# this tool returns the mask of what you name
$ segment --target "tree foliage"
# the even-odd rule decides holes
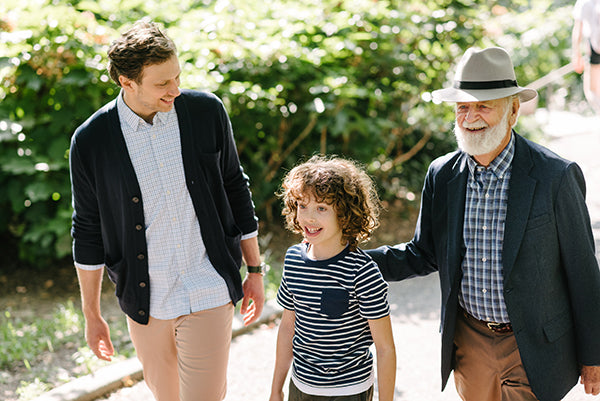
[[[182,87],[212,91],[222,98],[230,114],[242,162],[251,180],[251,187],[259,216],[265,220],[278,219],[279,205],[274,195],[286,170],[302,159],[317,153],[336,154],[363,162],[377,179],[384,197],[393,198],[420,188],[425,170],[431,159],[455,147],[448,133],[453,110],[429,102],[429,91],[445,86],[453,67],[466,48],[475,45],[501,44],[514,53],[518,73],[526,82],[564,63],[570,19],[560,1],[548,14],[554,21],[539,28],[535,20],[516,17],[537,12],[525,1],[517,2],[519,14],[501,5],[491,6],[472,0],[406,0],[388,1],[362,0],[266,0],[259,2],[239,0],[102,0],[24,0],[9,10],[0,5],[0,143],[0,237],[18,241],[19,258],[39,266],[69,253],[71,208],[68,166],[68,145],[74,129],[98,108],[116,96],[118,89],[105,73],[107,46],[120,32],[141,17],[148,17],[164,26],[178,46],[182,70]],[[524,51],[520,41],[526,32],[536,39]]]

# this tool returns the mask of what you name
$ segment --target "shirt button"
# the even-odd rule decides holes
[[[482,293],[485,293],[483,294],[487,293],[487,289],[482,289]]]
[[[170,189],[169,191],[168,189],[166,192],[167,195],[170,195],[171,193]]]
[[[482,229],[482,230],[486,231],[484,230],[487,230],[487,226],[483,226]]]
[[[483,261],[481,262],[486,262],[487,261],[487,257],[486,259],[485,257],[481,259]]]

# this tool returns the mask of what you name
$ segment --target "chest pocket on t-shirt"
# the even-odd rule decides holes
[[[333,318],[339,317],[343,314],[348,310],[349,302],[349,294],[346,290],[337,288],[327,288],[322,290],[321,297],[321,306],[320,311],[321,313]]]

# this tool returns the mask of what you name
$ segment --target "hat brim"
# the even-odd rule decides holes
[[[529,88],[517,87],[490,89],[458,89],[453,87],[432,91],[432,97],[434,101],[447,102],[468,102],[485,101],[499,99],[518,94],[521,102],[525,102],[535,98],[537,95],[537,91]]]

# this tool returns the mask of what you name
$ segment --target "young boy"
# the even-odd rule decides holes
[[[285,204],[283,214],[286,218],[287,228],[304,236],[304,241],[289,248],[286,254],[282,281],[276,298],[284,310],[278,333],[276,357],[270,401],[283,401],[283,386],[290,366],[293,362],[288,401],[372,400],[374,379],[373,357],[368,347],[376,343],[379,399],[385,401],[393,400],[395,381],[396,359],[387,298],[388,285],[383,279],[376,264],[357,245],[359,241],[366,240],[378,225],[379,201],[373,183],[366,173],[350,161],[338,158],[325,158],[316,156],[292,169],[284,179],[281,196]]]

